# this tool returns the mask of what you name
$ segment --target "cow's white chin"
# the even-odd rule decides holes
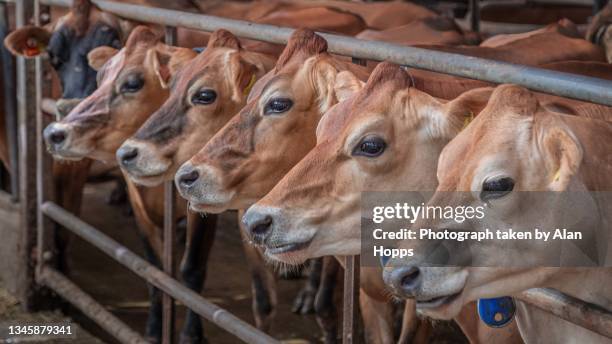
[[[416,303],[417,311],[422,314],[435,319],[449,320],[457,316],[463,307],[465,294],[463,288],[460,292],[438,296],[433,298],[423,299],[416,298]]]
[[[147,176],[143,177],[141,176],[137,177],[130,175],[129,174],[129,179],[136,183],[136,184],[148,187],[155,187],[160,185],[165,181],[166,181],[164,177],[166,175],[162,173],[163,174],[152,176]],[[172,180],[171,178],[170,181]]]
[[[300,241],[284,243],[278,245],[265,247],[265,255],[271,260],[291,265],[298,265],[304,263],[308,259],[312,257],[308,254],[312,240],[312,238]]]

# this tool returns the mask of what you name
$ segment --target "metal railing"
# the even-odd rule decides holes
[[[249,343],[276,343],[276,340],[188,289],[172,278],[172,251],[174,240],[174,185],[166,182],[165,189],[164,253],[162,259],[164,271],[158,269],[56,204],[46,200],[45,177],[42,169],[48,156],[44,152],[42,141],[41,80],[42,65],[39,57],[34,61],[19,60],[18,77],[20,144],[20,168],[22,168],[20,194],[26,231],[32,227],[32,213],[37,214],[34,227],[37,231],[37,281],[62,295],[119,340],[126,343],[141,342],[142,338],[61,274],[45,264],[49,249],[48,232],[45,227],[48,219],[55,221],[101,250],[164,292],[163,307],[163,343],[172,342],[174,304],[173,299],[177,299],[200,315]],[[328,40],[330,52],[353,57],[357,60],[387,60],[407,66],[496,83],[514,83],[539,91],[612,106],[612,85],[611,81],[478,58],[380,42],[367,41],[331,34],[320,34]],[[167,42],[173,44],[175,35],[174,26],[206,31],[224,28],[241,37],[282,44],[287,42],[292,29],[196,14],[120,3],[103,0],[92,0],[99,8],[125,18],[145,22],[165,25]],[[579,300],[573,299],[554,291],[542,290],[530,290],[518,298],[551,313],[608,337],[612,338],[612,314]],[[344,343],[357,342],[356,333],[359,280],[359,257],[346,257],[343,338]],[[72,4],[70,0],[22,0],[17,3],[18,24],[23,25],[28,14],[37,17],[39,4],[65,6]],[[26,97],[35,97],[36,102],[25,103]],[[36,175],[30,173],[34,160]]]

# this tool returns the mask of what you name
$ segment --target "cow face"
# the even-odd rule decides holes
[[[92,66],[102,66],[98,73],[98,87],[95,92],[81,102],[61,121],[50,124],[44,131],[44,137],[49,150],[54,156],[65,159],[79,159],[87,157],[109,162],[114,162],[115,152],[125,139],[132,135],[163,102],[168,96],[168,91],[165,86],[174,70],[182,63],[196,55],[189,49],[175,48],[159,43],[158,36],[147,27],[142,26],[135,29],[130,36],[125,47],[120,51],[111,51],[107,48],[98,48],[89,54]],[[103,64],[104,58],[109,60]]]
[[[585,158],[582,140],[597,137],[609,136],[611,128],[608,122],[554,114],[542,107],[531,92],[517,86],[503,85],[495,90],[487,106],[468,128],[463,131],[444,148],[438,164],[439,187],[426,206],[485,206],[489,215],[476,223],[466,222],[462,224],[438,219],[421,220],[414,223],[414,228],[425,228],[474,231],[484,229],[533,228],[534,222],[540,228],[554,228],[558,214],[571,213],[566,203],[558,203],[554,197],[548,202],[535,202],[529,198],[537,193],[522,193],[518,191],[557,191],[594,189],[578,177]],[[489,260],[477,266],[507,266],[510,258],[513,265],[509,268],[467,267],[459,262],[458,267],[437,268],[418,266],[423,256],[434,243],[411,240],[400,243],[401,248],[414,248],[417,253],[409,262],[391,258],[385,269],[384,277],[387,284],[400,296],[416,298],[418,306],[429,316],[446,319],[454,317],[463,305],[475,299],[515,294],[531,287],[551,286],[551,279],[559,272],[558,268],[530,268],[530,263],[542,261],[547,251],[541,245],[551,244],[528,240],[504,241],[504,251],[491,254],[497,246],[495,241],[477,248]],[[610,152],[609,144],[597,144],[588,160],[597,175],[609,175],[612,166],[602,158]],[[457,251],[447,247],[449,257],[462,257],[466,251]],[[587,219],[599,219],[595,210],[587,207]],[[583,229],[586,233],[591,227],[598,228],[602,225],[587,223]],[[472,257],[479,257],[477,253],[471,252]]]
[[[64,116],[77,102],[73,101],[88,97],[96,88],[96,71],[89,66],[87,56],[93,49],[103,46],[109,46],[117,49],[121,48],[121,35],[119,22],[116,17],[91,7],[88,1],[75,1],[69,13],[58,20],[54,25],[47,27],[37,27],[29,26],[18,29],[6,37],[5,44],[13,54],[29,58],[37,56],[45,52],[48,54],[50,63],[58,75],[62,88],[62,97],[58,109]]]
[[[265,253],[272,258],[286,262],[300,262],[306,259],[326,255],[360,255],[360,227],[361,193],[365,191],[432,191],[437,185],[435,174],[438,157],[443,147],[462,127],[464,120],[485,106],[491,89],[479,89],[467,93],[452,102],[444,103],[410,86],[412,81],[409,75],[397,65],[383,62],[374,70],[364,89],[338,104],[323,117],[317,130],[317,146],[284,177],[266,196],[248,210],[243,219],[249,237],[266,248]],[[344,71],[336,79],[336,94],[346,94],[360,87],[358,79]]]
[[[175,179],[181,195],[189,200],[194,210],[212,212],[218,212],[230,208],[245,208],[267,193],[279,179],[315,145],[315,129],[321,115],[337,101],[333,91],[333,81],[339,70],[348,68],[326,53],[326,41],[309,30],[297,30],[292,36],[274,69],[256,83],[246,106],[221,129],[202,150],[180,168]]]
[[[273,67],[274,60],[264,55],[247,52],[242,49],[237,38],[227,31],[218,29],[212,36],[205,51],[184,66],[176,75],[170,86],[171,95],[161,108],[154,113],[132,138],[126,141],[117,152],[118,163],[131,179],[140,184],[155,185],[165,180],[172,180],[178,167],[198,152],[213,135],[234,115],[245,105],[247,96],[255,81],[260,78]]]

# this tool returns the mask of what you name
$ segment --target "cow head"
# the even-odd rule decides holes
[[[52,66],[57,73],[62,87],[62,98],[59,103],[58,109],[63,116],[81,99],[91,94],[96,88],[96,71],[88,65],[87,54],[97,47],[108,46],[119,49],[122,43],[122,37],[120,21],[113,15],[103,12],[92,6],[88,0],[75,0],[69,13],[51,25],[43,27],[27,26],[16,30],[6,37],[5,45],[13,54],[29,58],[37,56],[45,52],[49,55],[49,60]]]
[[[167,83],[171,75],[184,62],[194,57],[195,53],[189,49],[171,47],[159,42],[159,37],[150,29],[141,25],[132,32],[124,48],[119,51],[106,47],[99,47],[88,54],[91,66],[98,69],[98,88],[89,96],[81,102],[61,121],[52,123],[44,130],[44,138],[51,153],[57,157],[67,159],[78,159],[88,157],[109,162],[115,162],[115,152],[125,139],[132,135],[144,122],[168,97]]]
[[[199,211],[218,212],[230,208],[238,209],[245,208],[267,193],[281,177],[315,145],[315,132],[317,123],[324,112],[337,102],[334,90],[334,80],[341,70],[348,69],[350,64],[337,60],[327,53],[327,42],[312,31],[300,29],[294,32],[274,69],[256,83],[246,106],[223,127],[207,144],[202,150],[180,168],[175,179],[181,195],[190,201],[193,209]]]
[[[339,93],[351,97],[337,105],[323,117],[317,130],[317,146],[285,176],[268,194],[249,209],[243,219],[248,236],[255,242],[264,246],[269,257],[289,263],[326,255],[355,255],[360,253],[360,227],[361,193],[365,191],[432,191],[437,185],[435,174],[438,156],[445,144],[457,134],[467,120],[485,106],[491,92],[488,88],[469,91],[451,102],[442,102],[413,87],[410,75],[399,66],[389,63],[381,63],[375,69],[364,88],[353,94],[346,85],[360,83],[346,71],[338,75],[336,87],[343,88]]]
[[[241,48],[239,40],[227,30],[217,30],[211,37],[205,51],[184,66],[176,75],[170,85],[170,97],[159,110],[150,117],[134,136],[125,142],[117,152],[117,159],[122,169],[137,183],[148,185],[154,185],[166,180],[172,180],[178,167],[198,152],[213,135],[234,115],[244,106],[248,95],[255,82],[274,66],[274,60],[267,56],[246,51]]]
[[[495,214],[478,221],[466,221],[460,224],[442,219],[418,220],[412,228],[423,228],[478,231],[486,229],[533,229],[534,222],[540,228],[553,228],[558,215],[571,212],[565,203],[558,203],[556,198],[550,198],[548,202],[535,202],[530,198],[539,193],[523,193],[519,191],[554,191],[546,194],[559,195],[558,191],[573,190],[594,190],[585,182],[584,171],[593,169],[596,182],[601,184],[603,175],[609,176],[612,166],[605,157],[609,155],[610,145],[599,139],[610,135],[611,125],[607,122],[556,114],[542,107],[532,93],[518,86],[503,85],[496,88],[487,106],[468,128],[463,131],[445,147],[440,157],[437,171],[439,186],[426,206],[485,206],[487,214]],[[401,242],[400,248],[415,248],[415,254],[410,260],[390,259],[384,273],[385,282],[400,296],[416,298],[418,306],[429,316],[446,319],[456,316],[463,305],[476,299],[515,294],[523,290],[535,287],[559,287],[553,280],[561,268],[533,267],[535,262],[541,262],[547,251],[545,246],[553,243],[533,240],[488,241],[469,252],[471,259],[484,257],[490,261],[476,263],[479,267],[470,267],[460,262],[454,267],[427,267],[420,263],[435,243],[431,241],[408,240]],[[464,257],[467,251],[456,251],[447,247],[447,257]],[[591,150],[587,158],[582,143],[597,139],[597,145],[590,144]],[[587,207],[587,220],[598,219],[592,208]],[[588,232],[589,224],[583,230]]]

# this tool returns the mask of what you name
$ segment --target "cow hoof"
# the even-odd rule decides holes
[[[302,315],[314,313],[314,306],[316,294],[316,291],[309,287],[310,286],[306,286],[300,290],[297,296],[294,301],[293,307],[292,308],[292,312],[298,314],[302,314]]]
[[[181,334],[179,340],[179,344],[207,344],[207,340],[201,337],[202,336],[197,336]]]

